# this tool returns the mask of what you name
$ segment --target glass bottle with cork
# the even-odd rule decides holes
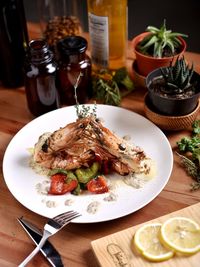
[[[87,46],[87,40],[80,36],[69,36],[57,42],[58,65],[57,72],[56,84],[59,94],[60,98],[60,102],[62,106],[68,105],[72,105],[76,104],[75,95],[76,94],[78,103],[82,104],[87,102],[91,96],[91,62],[90,57],[86,54]],[[74,88],[74,87],[78,80],[79,81],[75,92]]]
[[[31,40],[29,44],[27,54],[27,59],[25,65],[25,88],[27,100],[28,105],[29,109],[33,115],[38,116],[50,111],[57,109],[59,105],[58,95],[55,83],[57,65],[53,58],[53,54],[50,50],[46,42],[42,39]]]
[[[89,32],[90,36],[91,50],[91,55],[92,61],[94,68],[101,69],[99,68],[117,69],[125,66],[126,62],[127,36],[127,0],[87,0],[88,8]]]

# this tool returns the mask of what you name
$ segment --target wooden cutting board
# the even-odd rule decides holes
[[[194,255],[186,257],[187,256],[174,256],[173,258],[163,262],[158,263],[150,262],[146,260],[137,254],[131,249],[132,239],[136,230],[143,224],[141,224],[122,231],[109,235],[91,242],[92,248],[96,256],[101,267],[200,267],[200,252]],[[171,217],[180,216],[187,217],[191,218],[200,224],[200,203],[193,205],[188,207],[172,213],[158,218],[145,223],[145,224],[153,222],[163,222],[167,219]]]

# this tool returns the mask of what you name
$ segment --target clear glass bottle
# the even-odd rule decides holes
[[[57,45],[58,54],[59,60],[58,58],[58,63],[56,83],[57,88],[59,93],[61,105],[72,105],[76,104],[75,98],[75,94],[77,95],[77,99],[80,104],[86,103],[91,96],[91,61],[89,57],[86,53],[87,43],[86,39],[80,36],[69,36],[59,41]],[[75,86],[78,81],[78,86],[75,93],[74,85]]]
[[[56,75],[57,64],[55,62],[53,58],[53,54],[50,50],[49,47],[43,39],[31,40],[28,47],[26,64],[25,65],[25,88],[27,100],[28,105],[29,109],[33,115],[38,116],[58,108],[59,106],[58,95],[55,83]]]
[[[91,51],[91,56],[94,67],[99,68],[103,68],[116,69],[125,66],[126,60],[127,38],[127,0],[87,0],[88,8],[89,31],[90,35]]]
[[[1,80],[4,86],[12,88],[22,86],[24,83],[24,76],[23,69],[26,51],[28,43],[28,37],[26,21],[23,0],[1,0],[0,3],[0,58]]]

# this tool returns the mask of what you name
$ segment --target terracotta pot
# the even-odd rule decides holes
[[[146,76],[155,69],[162,67],[169,66],[169,65],[172,60],[174,61],[185,52],[186,48],[186,43],[183,38],[179,37],[180,40],[182,44],[182,51],[178,54],[172,57],[169,57],[157,58],[145,55],[137,51],[136,48],[139,42],[143,40],[143,38],[150,34],[149,32],[145,32],[136,36],[132,41],[132,47],[133,47],[136,58],[137,65],[137,69],[140,74],[144,76]]]
[[[195,94],[187,98],[182,99],[173,97],[174,96],[167,95],[169,96],[163,96],[155,92],[154,91],[150,86],[152,82],[152,80],[156,79],[158,77],[162,76],[161,69],[157,69],[148,74],[146,78],[146,84],[148,91],[148,97],[152,107],[154,111],[160,114],[174,116],[181,116],[189,114],[194,111],[198,104],[200,93],[200,75],[196,72],[194,72],[191,81],[192,84],[195,80],[197,83],[195,86],[196,91]],[[165,68],[162,70],[165,71]]]

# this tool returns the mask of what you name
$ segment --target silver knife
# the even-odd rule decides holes
[[[60,255],[57,251],[49,241],[46,241],[46,242],[43,246],[40,251],[48,261],[52,267],[64,267]],[[42,231],[30,222],[29,222],[22,217],[17,219],[20,224],[26,232],[37,246],[40,241],[42,236]]]

